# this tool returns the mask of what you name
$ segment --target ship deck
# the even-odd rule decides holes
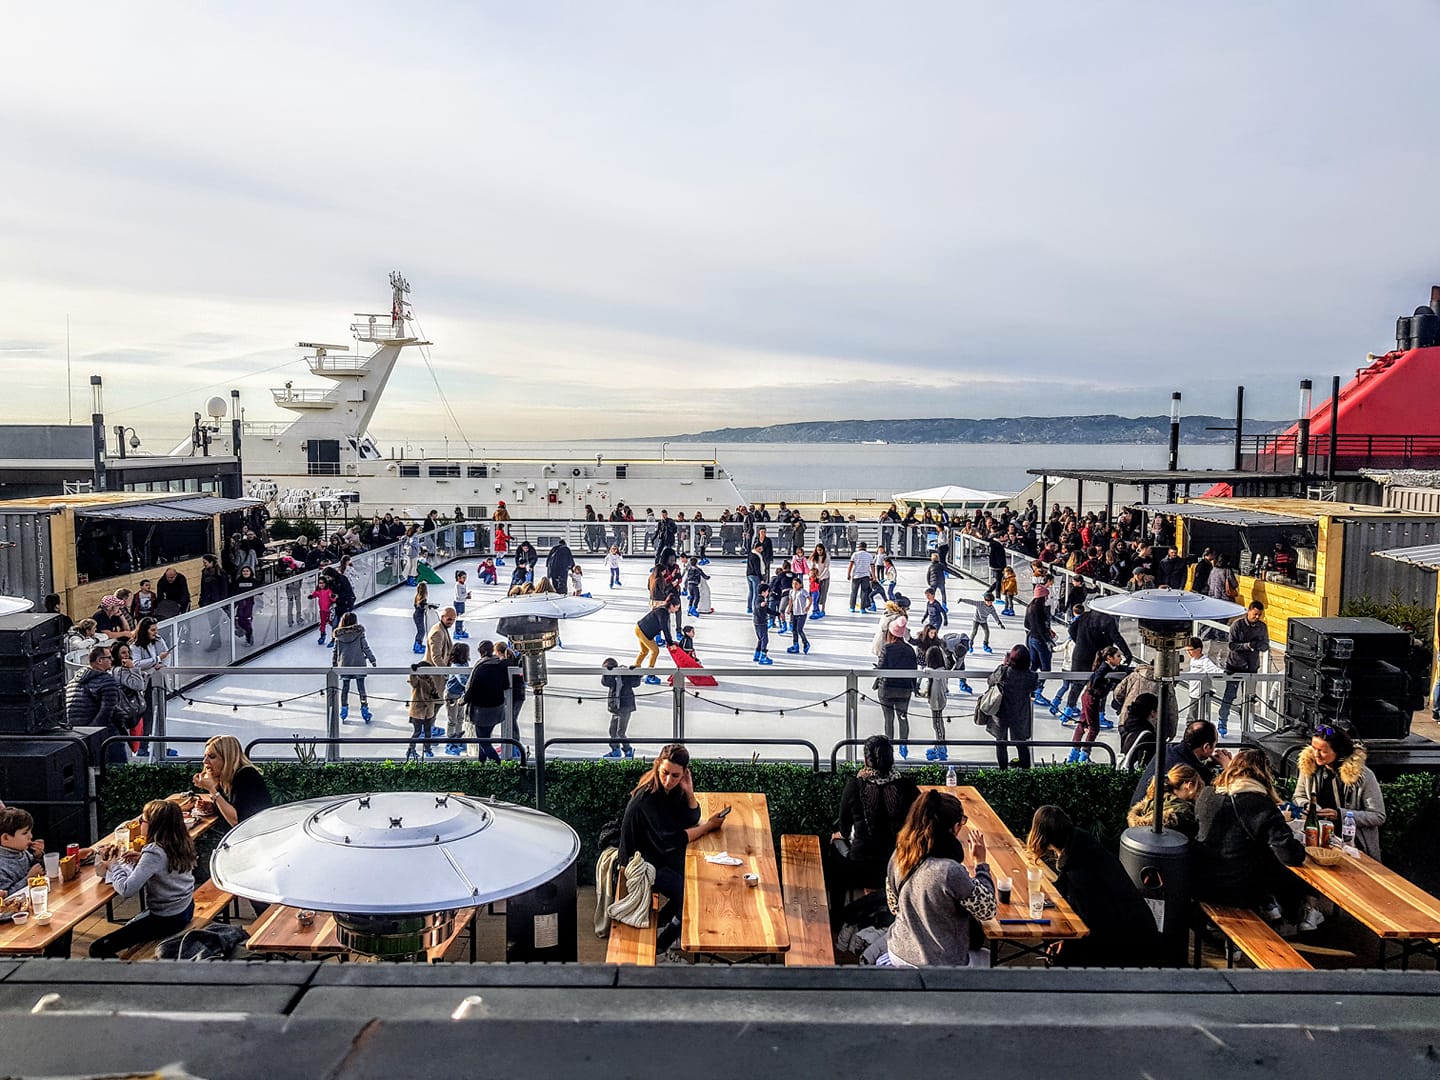
[[[708,668],[742,668],[743,675],[720,675],[715,688],[688,688],[684,700],[684,738],[708,756],[810,759],[804,745],[704,745],[704,739],[799,739],[814,744],[823,760],[845,735],[846,671],[872,668],[877,615],[850,613],[843,565],[838,565],[827,616],[806,626],[813,647],[807,657],[785,653],[791,639],[771,632],[771,668],[754,666],[755,633],[745,609],[744,564],[717,558],[707,566],[715,613],[684,620],[695,627],[696,653]],[[244,743],[260,738],[281,740],[258,749],[257,756],[291,757],[293,736],[325,736],[324,674],[272,674],[276,670],[328,666],[332,653],[309,634],[296,637],[173,698],[168,709],[167,733],[177,736],[235,735]],[[649,559],[629,558],[622,570],[623,587],[611,590],[599,558],[576,555],[592,592],[607,605],[594,616],[562,623],[562,648],[551,651],[545,705],[546,739],[596,739],[607,735],[608,721],[598,667],[609,656],[628,666],[637,654],[634,624],[648,608],[645,585]],[[344,756],[403,756],[406,745],[378,741],[409,738],[406,679],[413,655],[412,590],[398,586],[356,609],[381,667],[366,678],[373,722],[360,723],[358,697],[353,690],[342,735],[374,742],[344,748]],[[673,737],[674,691],[664,683],[637,687],[637,708],[628,732],[644,757]],[[951,681],[947,739],[982,742],[979,746],[951,749],[950,760],[978,764],[995,763],[993,744],[973,722],[974,700]],[[992,653],[974,652],[967,659],[967,680],[978,690],[1008,648],[1024,640],[1019,608],[1000,631],[992,627]],[[952,621],[946,632],[970,633],[970,608],[955,600],[982,596],[984,587],[969,578],[951,578],[948,583]],[[884,730],[871,677],[859,674],[858,737]],[[914,698],[910,715],[913,760],[922,761],[933,734],[928,704]],[[923,609],[923,562],[900,563],[900,591],[913,600],[916,619]],[[1035,740],[1068,740],[1073,732],[1045,709],[1036,708]],[[549,748],[551,757],[599,756],[607,746],[563,743]],[[504,594],[503,586],[472,585],[471,611]],[[533,744],[534,697],[528,695],[519,720],[522,741]],[[472,648],[495,631],[494,623],[469,619],[465,625]],[[475,583],[475,560],[463,558],[438,569],[447,582],[463,567]],[[1038,751],[1038,760],[1065,759],[1069,751],[1059,746]],[[664,679],[676,670],[663,651],[656,672]],[[449,584],[431,589],[440,602],[454,593]],[[1114,731],[1105,731],[1100,740],[1119,750]]]

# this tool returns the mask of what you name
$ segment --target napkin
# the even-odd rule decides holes
[[[737,866],[742,865],[743,860],[732,856],[726,851],[710,854],[705,856],[706,861],[713,864],[732,866]]]

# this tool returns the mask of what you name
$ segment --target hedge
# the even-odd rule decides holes
[[[453,791],[534,806],[534,769],[511,762],[485,764],[457,761],[410,762],[354,760],[334,763],[265,762],[261,766],[277,802],[369,791],[414,790]],[[1024,838],[1035,808],[1048,803],[1060,806],[1111,850],[1117,847],[1136,780],[1135,774],[1096,766],[1059,766],[966,772],[961,782],[975,785],[1014,834]],[[846,780],[854,773],[854,766],[820,774],[798,765],[696,759],[692,766],[697,788],[707,791],[745,791],[766,793],[774,836],[789,833],[830,835]],[[582,843],[580,876],[587,881],[597,853],[595,840],[602,825],[620,814],[630,791],[648,766],[641,762],[555,760],[546,763],[546,810],[575,827]],[[1437,775],[1408,773],[1382,785],[1389,819],[1381,835],[1386,862],[1425,888],[1435,873],[1429,840],[1437,810]],[[102,826],[107,830],[136,813],[145,801],[189,788],[194,764],[175,763],[118,766],[105,771],[101,790]],[[910,771],[919,784],[943,784],[943,766],[923,766]]]

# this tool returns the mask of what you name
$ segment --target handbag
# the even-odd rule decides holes
[[[980,695],[976,705],[975,722],[978,726],[985,726],[990,719],[998,715],[1003,703],[1005,682],[1008,675],[1008,669],[1002,668],[1002,675],[998,682],[988,687],[986,691]]]

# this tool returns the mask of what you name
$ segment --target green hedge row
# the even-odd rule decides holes
[[[406,790],[456,791],[534,806],[534,770],[511,762],[485,765],[469,762],[401,762],[385,760],[314,764],[275,762],[261,765],[277,802],[369,791]],[[961,782],[975,785],[1015,835],[1024,838],[1035,808],[1048,803],[1064,807],[1074,820],[1113,850],[1124,828],[1135,774],[1088,766],[1051,766],[1022,770],[966,772]],[[854,767],[819,774],[799,765],[697,760],[692,764],[696,785],[700,790],[763,792],[767,796],[774,835],[793,833],[830,835],[843,788]],[[596,838],[602,825],[621,813],[629,793],[647,766],[637,761],[615,762],[558,760],[546,764],[546,809],[575,828],[582,841],[581,879],[588,879],[596,854]],[[1417,880],[1431,876],[1428,841],[1437,805],[1437,775],[1409,774],[1382,785],[1389,818],[1381,836],[1387,863]],[[108,829],[136,813],[146,800],[189,788],[193,765],[165,763],[108,768],[100,794],[104,827]],[[943,766],[924,766],[911,773],[922,784],[943,784]]]

